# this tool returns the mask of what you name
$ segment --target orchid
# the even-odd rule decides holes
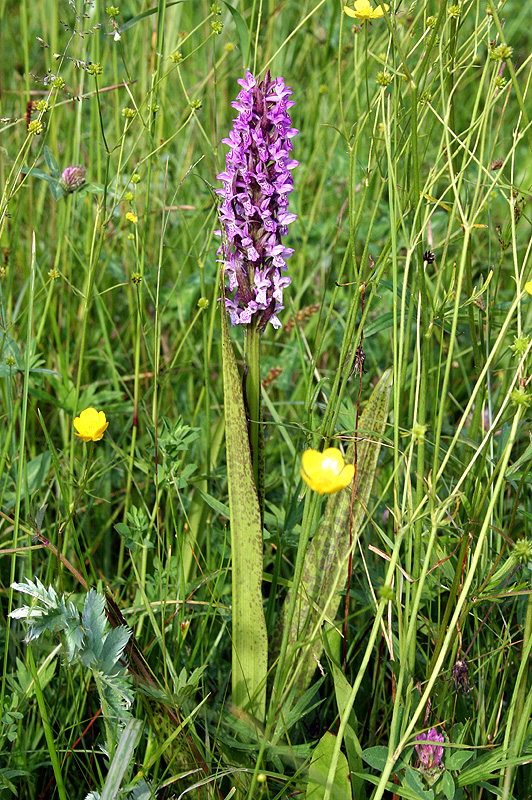
[[[286,260],[295,251],[283,245],[282,240],[297,215],[288,211],[288,196],[293,188],[292,171],[299,163],[291,158],[292,138],[299,132],[293,128],[287,110],[295,103],[287,98],[293,93],[281,77],[272,80],[268,71],[263,81],[259,83],[249,71],[238,82],[243,88],[232,105],[239,112],[228,137],[222,140],[230,149],[226,159],[226,169],[217,176],[225,188],[216,191],[223,198],[220,208],[221,230],[214,232],[223,239],[218,253],[233,296],[225,299],[232,325],[255,323],[260,331],[270,322],[277,329],[281,324],[276,314],[283,309],[283,291],[292,280],[283,274],[287,267]]]

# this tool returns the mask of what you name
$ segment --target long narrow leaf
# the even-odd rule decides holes
[[[356,482],[352,526],[350,522],[351,506],[351,487],[329,497],[323,519],[306,553],[302,580],[299,592],[299,603],[291,625],[286,664],[290,664],[289,682],[295,681],[297,697],[309,684],[323,650],[321,628],[323,621],[333,622],[341,600],[341,592],[346,585],[350,544],[349,530],[351,525],[353,541],[363,521],[373,484],[381,443],[380,438],[384,432],[388,413],[392,382],[392,372],[388,368],[384,373],[372,393],[359,419]],[[354,463],[355,445],[354,439],[349,445],[346,455],[346,462]],[[279,623],[282,629],[290,600],[289,594],[285,602]],[[302,640],[310,636],[311,641],[302,646]]]
[[[127,724],[120,736],[118,744],[114,754],[101,796],[101,800],[114,800],[118,795],[124,775],[130,764],[142,730],[142,721],[138,719],[131,719]]]
[[[231,536],[232,570],[233,651],[232,664],[233,703],[238,707],[249,710],[256,718],[263,720],[265,712],[267,663],[267,635],[262,596],[263,549],[261,520],[258,499],[253,477],[246,419],[241,384],[233,349],[229,336],[225,307],[222,302],[221,318],[225,424]]]

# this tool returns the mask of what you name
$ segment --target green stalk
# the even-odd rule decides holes
[[[110,720],[113,716],[110,708],[105,698],[104,687],[96,669],[91,670],[97,689],[100,701],[105,730],[107,751],[108,752],[110,761],[112,761],[116,737],[112,735],[114,734],[110,724]]]
[[[373,796],[372,800],[381,800],[386,789],[388,780],[402,751],[406,747],[418,721],[424,710],[440,672],[444,660],[448,654],[451,643],[456,634],[456,626],[469,599],[470,591],[480,559],[482,555],[490,528],[491,518],[495,505],[506,482],[505,475],[506,470],[522,414],[522,407],[519,407],[513,421],[512,428],[500,464],[500,470],[495,488],[486,513],[464,583],[438,657],[434,665],[433,672],[426,684],[423,693],[401,738],[394,750],[394,741],[390,739],[390,752],[378,785]],[[339,730],[337,745],[339,752],[341,744],[341,739],[348,719],[344,716]],[[330,794],[325,793],[324,800],[330,800]],[[347,714],[351,711],[351,705],[347,710]]]
[[[27,656],[33,680],[36,698],[40,713],[49,755],[56,783],[56,786],[60,800],[67,800],[67,796],[64,784],[56,748],[56,743],[52,729],[49,720],[45,702],[33,656],[33,651],[31,647],[27,647]]]
[[[20,509],[25,471],[25,444],[26,438],[29,385],[30,351],[29,346],[32,339],[33,311],[35,284],[35,233],[32,233],[32,251],[28,308],[28,321],[26,333],[26,345],[21,419],[20,424],[20,444],[18,458],[13,530],[12,537],[12,552],[16,553],[18,545],[18,540],[20,525]],[[10,638],[11,619],[10,614],[13,608],[13,590],[12,585],[15,579],[17,557],[13,555],[11,559],[5,637],[5,642],[2,673],[5,677],[7,672]],[[3,679],[0,692],[0,698],[3,704],[5,693],[6,683]]]
[[[416,507],[419,509],[423,500],[425,490],[424,479],[425,453],[425,442],[424,427],[426,418],[427,378],[430,340],[427,335],[428,304],[425,283],[425,268],[427,263],[421,256],[422,247],[419,227],[419,205],[414,213],[414,222],[415,236],[417,240],[417,277],[418,299],[420,311],[419,326],[419,334],[421,345],[419,356],[420,362],[419,366],[420,370],[418,404],[416,419],[420,431],[417,443]],[[411,84],[412,141],[413,183],[412,190],[416,205],[419,201],[420,193],[418,144],[417,129],[418,122],[417,111],[418,103],[416,86]],[[421,567],[421,540],[423,520],[419,515],[415,523],[414,546],[412,569],[412,577],[414,582],[419,578]],[[410,652],[410,669],[414,671],[416,636],[412,640],[412,648]]]
[[[431,661],[427,673],[429,677],[432,675],[435,664],[439,656],[447,631],[448,623],[453,609],[460,584],[462,579],[464,560],[467,552],[468,536],[464,534],[461,545],[452,585],[449,594],[443,617],[440,626]]]
[[[264,445],[262,423],[261,398],[260,363],[260,334],[256,325],[252,324],[246,328],[244,349],[245,355],[246,370],[244,382],[244,396],[247,407],[248,425],[252,464],[253,476],[257,492],[262,520],[264,512]]]
[[[527,690],[527,683],[528,667],[523,669],[523,665],[528,665],[532,646],[532,593],[528,597],[525,624],[521,654],[521,665],[516,686],[515,701],[515,706],[511,703],[509,711],[509,717],[506,728],[504,747],[509,747],[509,756],[517,756],[522,744],[521,725]],[[514,766],[510,764],[504,772],[503,793],[504,800],[511,796],[512,782]],[[512,720],[516,721],[517,725],[512,724]],[[529,588],[532,591],[532,580]],[[528,721],[528,712],[526,717]]]
[[[277,663],[273,685],[270,695],[270,701],[266,726],[264,735],[261,739],[261,744],[248,796],[252,797],[264,755],[265,748],[277,717],[281,687],[284,683],[286,666],[285,664],[291,625],[299,597],[297,589],[301,584],[305,558],[312,528],[312,524],[320,498],[316,492],[306,491],[305,503],[292,584],[293,590],[291,594]]]
[[[91,299],[99,258],[103,243],[104,226],[98,222],[102,219],[102,207],[99,207],[96,218],[94,227],[89,260],[89,274],[85,289],[84,303],[82,307],[82,328],[79,347],[78,362],[73,406],[74,412],[79,411],[78,406],[81,387],[81,380],[83,372],[85,351]],[[73,474],[75,436],[71,436],[70,446],[70,474]],[[68,528],[66,528],[64,540],[61,549],[64,555],[68,548]]]
[[[24,70],[25,97],[26,103],[30,98],[30,78],[29,55],[29,45],[30,37],[28,31],[28,13],[27,0],[22,0],[20,7],[20,28],[21,30],[20,43],[23,52]]]
[[[370,661],[374,654],[374,648],[381,625],[382,619],[387,603],[386,599],[381,597],[376,613],[370,634],[367,642],[365,654],[350,693],[345,704],[338,729],[336,741],[332,756],[325,790],[323,796],[323,800],[331,800],[335,774],[344,734],[361,684]],[[400,529],[397,533],[394,547],[387,570],[384,586],[390,588],[403,542],[404,529]]]
[[[516,97],[524,123],[524,130],[528,139],[530,148],[532,148],[532,133],[522,93],[515,72],[511,59],[507,59],[506,63],[512,83],[512,87],[515,93]],[[498,14],[497,7],[494,0],[489,0],[489,5],[501,42],[506,41]]]

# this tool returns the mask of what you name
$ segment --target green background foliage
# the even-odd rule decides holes
[[[183,792],[183,763],[197,765],[198,795],[282,798],[308,789],[308,797],[385,798],[530,798],[532,752],[530,650],[532,646],[529,355],[532,303],[523,286],[532,278],[530,199],[532,144],[530,93],[532,45],[527,4],[516,0],[392,3],[387,18],[357,25],[334,0],[198,2],[122,2],[115,16],[102,2],[0,2],[1,143],[0,148],[0,637],[3,679],[0,694],[0,798],[86,797],[90,791],[171,798]],[[246,70],[283,76],[293,91],[295,185],[290,207],[299,215],[285,242],[294,249],[280,330],[266,329],[261,343],[266,464],[263,597],[271,657],[276,624],[292,581],[302,526],[316,532],[328,499],[307,500],[298,467],[305,447],[343,446],[376,432],[358,429],[359,415],[385,369],[394,368],[390,412],[363,521],[352,542],[349,597],[342,588],[339,614],[318,633],[320,656],[308,691],[276,705],[271,686],[279,686],[275,660],[270,662],[266,727],[259,727],[231,706],[232,577],[223,393],[216,176],[223,168],[239,79]],[[89,588],[111,591],[136,644],[126,657],[145,677],[134,684],[133,716],[143,724],[106,733],[91,670],[66,658],[68,643],[56,632],[27,644],[25,623],[8,615],[26,601],[10,585],[37,579],[82,610]],[[432,789],[423,779],[413,746],[416,733],[434,726],[445,733],[444,774]],[[110,425],[102,441],[88,446],[73,435],[73,417],[89,405],[105,411]],[[80,164],[87,168],[87,185],[66,195],[57,181],[64,168]],[[128,768],[108,760],[101,750],[112,737]],[[365,351],[365,373],[349,375],[359,344]],[[243,331],[229,331],[241,367]],[[290,659],[313,649],[306,639],[290,647]]]

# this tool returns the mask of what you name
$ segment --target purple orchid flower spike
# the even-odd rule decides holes
[[[219,261],[225,265],[229,291],[235,294],[225,300],[232,325],[255,323],[260,331],[270,322],[277,329],[281,324],[276,314],[284,308],[282,301],[283,290],[292,280],[281,273],[287,269],[286,260],[294,251],[281,243],[288,230],[288,225],[296,219],[296,215],[288,211],[288,196],[293,189],[292,171],[299,163],[290,156],[292,138],[299,132],[293,128],[287,110],[295,103],[287,98],[293,93],[281,77],[272,79],[268,70],[263,81],[259,83],[249,71],[238,82],[242,88],[232,105],[239,112],[228,137],[222,140],[230,149],[226,158],[226,169],[216,177],[223,182],[224,188],[216,191],[222,198],[220,217],[224,229],[214,232],[223,239],[218,251]]]

